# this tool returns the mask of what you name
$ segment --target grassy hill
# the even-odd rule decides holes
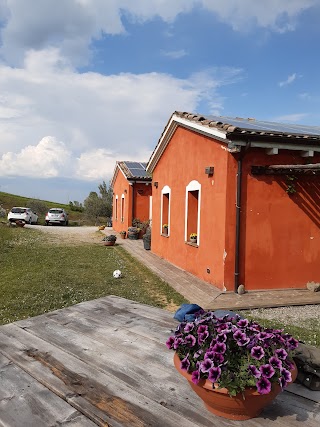
[[[4,208],[8,212],[11,208],[15,206],[22,207],[29,207],[30,203],[34,201],[35,202],[39,202],[45,206],[47,210],[54,207],[59,207],[64,208],[68,212],[69,216],[69,221],[70,225],[73,222],[84,224],[84,212],[72,211],[69,205],[48,201],[30,198],[3,192],[0,192],[0,207]],[[39,216],[39,224],[44,222],[45,213],[37,212]]]

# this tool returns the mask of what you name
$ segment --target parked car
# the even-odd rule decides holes
[[[38,215],[29,208],[23,207],[13,207],[8,214],[7,218],[9,222],[23,221],[26,223],[32,224],[36,224],[38,221]]]
[[[54,224],[68,225],[68,213],[62,208],[51,208],[48,212],[45,218],[45,225]]]

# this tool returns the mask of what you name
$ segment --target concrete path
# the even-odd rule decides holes
[[[175,266],[151,252],[144,249],[142,239],[138,240],[122,239],[119,234],[114,232],[111,228],[105,228],[104,234],[117,234],[117,244],[121,245],[132,255],[165,281],[178,292],[184,296],[191,303],[195,303],[206,309],[225,309],[234,310],[267,307],[277,307],[295,305],[320,304],[320,292],[315,293],[305,289],[298,290],[294,289],[284,290],[260,291],[252,291],[248,292],[243,295],[239,295],[233,292],[223,292],[214,286]]]

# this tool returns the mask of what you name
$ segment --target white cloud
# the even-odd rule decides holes
[[[289,75],[287,79],[285,81],[279,82],[279,86],[281,87],[289,85],[294,82],[297,78],[298,77],[296,73],[292,73],[294,74]]]
[[[116,161],[121,159],[147,161],[169,117],[174,110],[195,111],[200,102],[216,111],[222,108],[222,104],[219,100],[219,89],[222,85],[234,83],[241,76],[242,70],[227,68],[217,68],[194,74],[185,79],[176,78],[170,75],[158,73],[133,74],[129,73],[106,76],[91,72],[80,74],[72,68],[56,47],[39,51],[29,51],[24,62],[24,67],[16,68],[0,65],[0,87],[4,88],[0,100],[0,133],[1,139],[0,154],[1,162],[0,175],[24,174],[30,176],[36,176],[40,170],[40,176],[76,176],[81,179],[91,179],[111,175]],[[59,149],[59,156],[55,157],[55,150],[51,151],[49,142],[44,143],[46,135],[52,135],[56,142],[50,145]],[[64,142],[64,151],[62,150],[60,141]]]
[[[4,153],[0,158],[0,176],[23,176],[44,178],[55,177],[59,176],[59,172],[68,162],[70,153],[65,146],[64,143],[51,136],[44,137],[36,146],[29,145],[24,148],[18,153],[10,152]]]
[[[9,64],[21,65],[25,52],[31,49],[36,50],[42,50],[47,47],[59,47],[63,55],[72,59],[73,65],[86,64],[90,57],[90,44],[93,39],[99,40],[104,34],[126,34],[126,29],[123,22],[123,16],[136,23],[143,23],[158,17],[170,24],[182,13],[190,13],[196,8],[202,8],[210,12],[222,22],[231,27],[236,31],[248,31],[253,28],[260,27],[279,32],[291,31],[295,28],[297,19],[302,12],[319,4],[319,0],[268,0],[268,7],[263,1],[251,0],[232,0],[221,2],[221,0],[177,0],[115,0],[111,1],[99,0],[69,0],[61,3],[54,0],[25,0],[20,2],[12,0],[0,0],[0,19],[6,20],[6,24],[2,29],[1,37],[2,41],[1,54]]]
[[[163,55],[173,59],[179,59],[189,54],[183,49],[180,50],[172,51],[163,51],[162,53]]]

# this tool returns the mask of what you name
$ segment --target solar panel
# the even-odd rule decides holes
[[[253,119],[248,119],[236,118],[217,116],[208,116],[207,118],[210,120],[224,123],[228,124],[247,130],[257,131],[261,132],[262,131],[282,133],[290,134],[309,135],[320,135],[320,126],[311,126],[292,124],[280,123],[264,121],[261,121]]]
[[[126,165],[133,177],[147,177],[148,175],[146,171],[146,169],[147,163],[133,162],[125,162]]]

